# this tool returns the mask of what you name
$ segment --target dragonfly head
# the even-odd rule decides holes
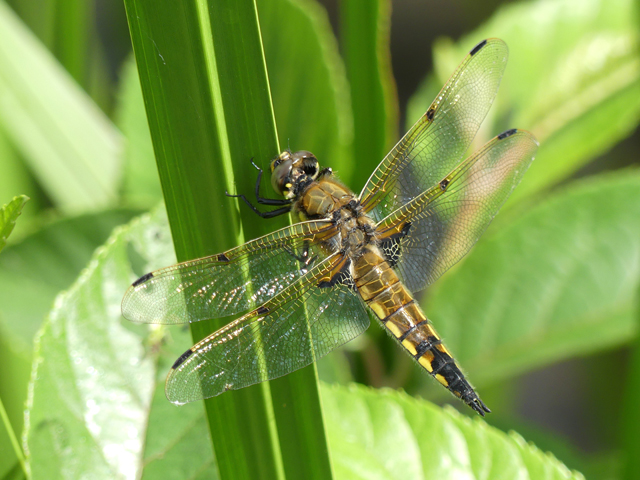
[[[283,196],[288,199],[295,197],[296,193],[296,186],[308,179],[315,180],[319,172],[319,168],[318,161],[312,153],[307,151],[300,151],[293,153],[287,150],[281,153],[271,164],[271,180],[273,188],[278,194]]]

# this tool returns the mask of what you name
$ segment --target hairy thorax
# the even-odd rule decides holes
[[[374,243],[374,235],[375,225],[372,219],[365,214],[356,196],[346,187],[333,178],[329,177],[310,184],[300,196],[294,206],[294,212],[301,221],[312,219],[326,219],[332,221],[337,229],[337,234],[329,241],[328,248],[333,251],[340,251],[352,258],[356,258],[362,255],[364,247]]]

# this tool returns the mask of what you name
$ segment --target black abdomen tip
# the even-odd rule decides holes
[[[472,56],[479,52],[487,43],[487,40],[485,39],[477,44],[470,52],[471,57]]]
[[[171,369],[175,369],[181,365],[188,358],[194,353],[190,348],[189,350],[185,351],[174,363]]]
[[[153,277],[153,273],[148,273],[137,279],[137,280],[133,282],[132,286],[135,287],[145,282],[151,278]]]
[[[499,134],[497,138],[500,140],[502,140],[513,135],[513,134],[517,133],[517,129],[511,129]]]

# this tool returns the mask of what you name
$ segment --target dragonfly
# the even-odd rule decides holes
[[[460,260],[477,241],[532,163],[539,143],[528,131],[513,129],[500,133],[468,158],[463,158],[495,98],[507,62],[508,48],[501,39],[486,39],[476,45],[451,76],[429,108],[379,164],[358,196],[340,182],[330,168],[320,169],[318,160],[310,151],[284,151],[270,163],[272,187],[281,197],[273,200],[259,195],[263,171],[258,168],[255,196],[258,204],[276,209],[263,212],[243,195],[236,195],[264,219],[289,213],[299,222],[219,254],[174,265],[143,275],[129,287],[122,301],[123,316],[138,323],[180,324],[230,316],[238,317],[190,348],[175,361],[167,377],[165,391],[169,402],[184,404],[279,377],[308,365],[364,332],[369,327],[369,310],[397,343],[430,375],[480,415],[490,412],[466,378],[414,296]]]

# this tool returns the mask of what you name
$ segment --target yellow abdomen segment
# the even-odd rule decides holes
[[[400,281],[396,274],[376,247],[367,247],[364,254],[354,263],[354,279],[358,290],[363,299],[393,336],[419,364],[423,367],[439,382],[481,414],[489,411],[466,380],[448,349],[443,345],[439,336],[411,294]]]

